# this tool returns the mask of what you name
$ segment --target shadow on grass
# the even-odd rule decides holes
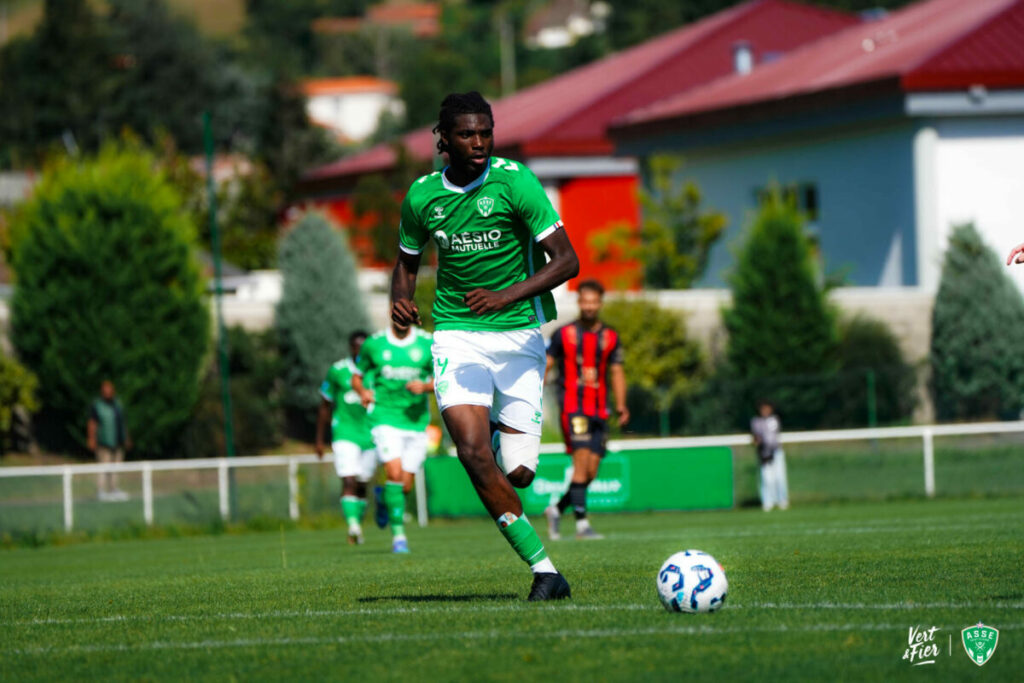
[[[443,595],[432,594],[422,595],[401,595],[362,597],[357,600],[361,603],[371,603],[396,601],[407,602],[462,602],[485,601],[504,601],[518,598],[518,595],[509,593],[492,593],[487,594]]]

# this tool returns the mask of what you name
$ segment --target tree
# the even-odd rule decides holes
[[[278,260],[283,279],[282,297],[276,309],[275,323],[281,344],[284,370],[284,404],[290,413],[292,424],[301,425],[307,432],[313,425],[319,400],[317,390],[331,364],[348,354],[348,336],[354,330],[368,328],[369,322],[358,286],[356,263],[343,235],[320,213],[308,213],[302,217],[281,242]]]
[[[799,212],[773,192],[766,200],[749,230],[737,257],[735,269],[729,279],[733,298],[732,307],[722,312],[729,336],[727,352],[729,378],[743,383],[743,390],[737,393],[734,417],[741,423],[757,398],[773,399],[787,424],[793,426],[812,426],[819,420],[825,406],[824,395],[827,385],[820,380],[837,370],[838,329],[836,312],[827,300],[815,258]]]
[[[670,410],[677,408],[680,401],[694,394],[700,387],[706,372],[704,353],[699,344],[689,338],[684,318],[649,301],[612,300],[605,305],[602,312],[602,319],[618,331],[623,350],[629,390],[628,404],[635,418],[631,429],[656,429],[664,434],[668,431],[667,421]]]
[[[869,413],[873,410],[876,424],[890,424],[908,421],[916,404],[917,373],[914,366],[906,361],[895,335],[884,322],[861,314],[841,321],[838,354],[839,371],[833,397],[829,402],[827,424],[831,427],[859,427],[869,425]]]
[[[40,162],[50,148],[66,144],[94,150],[104,135],[114,131],[102,108],[110,101],[114,86],[110,68],[115,55],[105,27],[86,0],[46,0],[42,22],[31,37],[15,39],[0,51],[0,138],[0,165],[32,166]]]
[[[937,415],[941,420],[958,420],[982,418],[1017,418],[1024,404],[1024,300],[1006,273],[998,256],[987,246],[973,224],[954,227],[944,259],[932,320],[931,357],[931,389]]]
[[[589,237],[589,244],[599,260],[634,260],[643,264],[645,285],[655,289],[688,289],[703,275],[710,250],[726,226],[725,216],[719,212],[701,212],[702,197],[698,187],[689,180],[676,189],[674,176],[682,165],[677,158],[665,155],[651,157],[649,164],[651,191],[639,190],[639,198],[644,214],[639,236],[628,225],[616,224]]]
[[[210,321],[199,267],[193,255],[195,243],[194,229],[181,209],[181,199],[163,177],[153,156],[135,146],[106,144],[97,156],[80,163],[61,160],[47,168],[33,196],[16,218],[13,227],[13,267],[18,279],[12,303],[12,338],[22,360],[39,377],[43,406],[40,437],[57,447],[84,443],[85,410],[104,378],[114,379],[126,408],[128,426],[139,452],[149,457],[170,454],[179,429],[189,415],[197,397],[200,366],[208,347]]]
[[[10,441],[20,440],[12,437],[12,431],[20,417],[24,423],[24,417],[40,409],[37,397],[38,385],[38,378],[14,358],[0,353],[0,435],[3,441],[0,445],[0,450],[7,450]]]

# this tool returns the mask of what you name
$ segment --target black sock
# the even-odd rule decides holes
[[[557,507],[559,512],[564,514],[566,510],[570,507],[571,503],[570,493],[572,489],[570,488],[561,498],[557,503]]]
[[[580,483],[572,483],[566,495],[569,496],[577,521],[586,517],[586,496],[588,485]]]

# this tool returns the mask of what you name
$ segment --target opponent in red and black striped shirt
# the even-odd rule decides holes
[[[610,383],[619,425],[625,425],[630,418],[626,404],[626,388],[620,337],[614,329],[602,323],[599,317],[604,290],[597,280],[586,280],[578,286],[580,319],[555,331],[548,348],[547,371],[557,368],[561,424],[567,450],[573,457],[574,473],[570,487],[557,506],[551,506],[546,510],[551,538],[559,538],[558,522],[562,513],[572,504],[577,518],[577,538],[600,538],[591,528],[586,517],[586,489],[595,477],[606,449],[609,389]]]

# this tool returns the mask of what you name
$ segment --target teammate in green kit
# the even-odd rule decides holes
[[[315,447],[318,458],[322,459],[325,449],[322,437],[326,424],[330,422],[336,472],[342,481],[341,507],[348,526],[348,540],[350,544],[363,544],[363,536],[361,523],[367,504],[366,498],[367,484],[375,472],[377,460],[366,411],[357,392],[353,389],[351,380],[356,371],[355,361],[367,336],[366,332],[359,330],[349,336],[350,357],[338,361],[329,369],[320,389],[322,401],[318,412]]]
[[[385,468],[386,480],[383,496],[393,534],[393,553],[408,553],[409,549],[404,527],[405,497],[412,487],[414,476],[425,460],[427,446],[426,431],[429,421],[429,394],[433,389],[430,335],[419,328],[393,323],[388,330],[379,332],[368,338],[362,348],[353,379],[353,386],[367,409],[378,456]]]
[[[433,311],[436,328],[433,344],[435,395],[458,454],[482,502],[515,552],[530,565],[534,578],[528,600],[570,598],[570,587],[547,556],[542,543],[523,513],[521,502],[513,487],[527,487],[533,480],[539,457],[545,346],[538,326],[556,316],[550,290],[578,274],[578,260],[560,220],[535,175],[519,162],[492,156],[494,121],[489,104],[476,92],[448,95],[442,104],[435,132],[439,134],[438,151],[448,154],[449,166],[414,181],[402,205],[399,233],[400,251],[392,279],[392,321],[405,326],[420,320],[413,297],[421,253],[432,237],[438,247],[437,293]]]

